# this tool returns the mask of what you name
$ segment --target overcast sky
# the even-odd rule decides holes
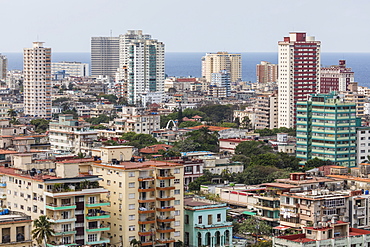
[[[218,51],[241,52],[272,52],[277,51],[277,42],[291,31],[304,31],[322,41],[322,52],[370,52],[370,0],[362,0],[226,0],[100,0],[0,0],[0,21],[1,25],[0,46],[0,52],[22,52],[23,47],[31,47],[33,41],[44,41],[46,46],[52,48],[54,52],[90,52],[90,38],[94,36],[110,36],[111,29],[114,37],[124,33],[130,29],[140,29],[165,43],[167,52],[213,52]]]

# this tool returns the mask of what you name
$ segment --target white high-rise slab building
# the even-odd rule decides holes
[[[294,127],[296,123],[296,115],[295,111],[297,101],[306,101],[309,95],[319,92],[320,70],[320,65],[321,41],[315,41],[315,37],[306,36],[306,33],[302,32],[291,32],[288,37],[284,37],[284,41],[278,42],[279,51],[278,52],[278,126],[290,128]]]
[[[5,55],[1,55],[0,53],[0,80],[4,81],[6,80],[7,70],[7,57]]]
[[[51,48],[47,48],[43,47],[43,42],[33,42],[33,48],[24,48],[24,65],[23,63],[24,80],[23,84],[24,88],[24,114],[34,117],[49,119],[51,118]]]
[[[127,84],[127,96],[129,104],[143,104],[142,95],[145,93],[149,93],[153,92],[162,93],[164,92],[165,64],[165,45],[157,40],[151,38],[151,35],[145,34],[140,30],[130,30],[125,34],[119,36],[120,43],[119,48],[120,53],[119,64],[119,76],[115,79],[120,80],[125,80]]]
[[[116,72],[119,65],[119,37],[91,37],[91,75],[95,77],[102,76],[107,76],[114,77]]]

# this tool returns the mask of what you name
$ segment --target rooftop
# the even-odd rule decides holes
[[[181,166],[182,168],[182,165],[180,164],[162,161],[150,160],[149,161],[137,162],[131,162],[129,161],[125,162],[120,162],[120,164],[118,165],[103,164],[96,162],[94,165],[108,168],[124,170],[137,169],[148,169],[158,167],[166,167]]]

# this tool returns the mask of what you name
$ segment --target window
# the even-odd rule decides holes
[[[43,185],[42,184],[38,184],[38,188],[41,189],[43,189]]]
[[[212,215],[208,215],[208,225],[209,225],[213,224],[212,217]]]
[[[180,194],[180,190],[178,189],[179,190],[174,190],[174,194],[176,195]]]
[[[185,215],[185,224],[189,224],[189,215]]]
[[[180,231],[175,231],[174,233],[174,237],[179,237],[180,235]]]
[[[174,224],[174,226],[180,226],[180,221],[175,221]]]
[[[18,206],[18,204],[16,203],[14,203],[14,208],[17,208]]]
[[[129,177],[135,177],[135,172],[129,172]]]
[[[174,184],[180,184],[180,179],[175,179],[174,182]]]
[[[174,205],[180,205],[180,200],[175,200],[174,203]]]
[[[27,207],[27,211],[31,211],[31,207]]]
[[[180,210],[175,210],[174,212],[174,216],[179,216],[180,214]]]
[[[119,182],[119,188],[122,188],[122,182]]]
[[[119,225],[119,230],[122,231],[122,225]]]
[[[135,197],[135,193],[129,193],[129,199],[134,199]]]
[[[175,168],[174,170],[174,174],[179,174],[180,172],[180,168]]]
[[[202,216],[198,216],[198,224],[202,224]]]
[[[24,205],[20,205],[20,209],[24,210]]]
[[[88,242],[93,242],[97,241],[97,234],[88,234]]]
[[[129,204],[129,210],[131,210],[135,209],[135,204]]]
[[[110,180],[107,180],[107,185],[110,186],[111,182]]]
[[[221,220],[221,214],[217,214],[217,222],[220,222]]]
[[[129,231],[135,231],[135,225],[130,225],[129,227]]]
[[[135,215],[129,215],[129,220],[135,220]]]
[[[135,183],[134,182],[130,182],[129,184],[129,188],[134,188],[135,187]]]

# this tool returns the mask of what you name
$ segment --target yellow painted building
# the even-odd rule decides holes
[[[103,210],[109,210],[111,213],[111,218],[103,222],[110,227],[110,232],[104,237],[110,237],[112,246],[129,246],[131,240],[135,239],[141,242],[142,246],[174,246],[174,243],[179,240],[183,241],[183,173],[184,175],[183,166],[179,164],[157,161],[146,161],[142,162],[120,162],[120,164],[97,163],[92,166],[93,174],[100,176],[104,180],[100,181],[100,185],[109,190],[107,198],[111,203],[110,207],[103,207]]]

